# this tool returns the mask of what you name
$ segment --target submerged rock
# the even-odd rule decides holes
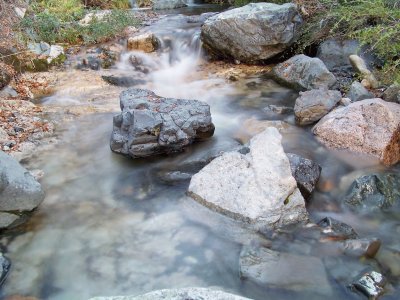
[[[316,294],[331,295],[332,292],[323,263],[319,258],[279,252],[260,247],[244,246],[240,255],[240,276],[253,281],[261,285],[271,288],[278,288],[299,291],[311,291]]]
[[[207,288],[200,288],[190,287],[192,288],[170,289],[160,290],[137,296],[131,296],[109,297],[98,297],[92,298],[89,300],[168,300],[232,300],[252,300],[250,299],[220,291]]]
[[[6,278],[10,268],[11,264],[11,263],[0,251],[0,286],[2,285]]]
[[[122,75],[121,76],[117,75],[101,75],[102,79],[108,83],[112,85],[123,87],[129,87],[142,84],[146,82],[142,79],[138,79],[132,76]]]
[[[369,175],[363,176],[354,181],[349,190],[345,199],[345,203],[357,210],[365,210],[369,211],[377,209],[381,209],[386,210],[391,208],[391,207],[400,203],[400,177],[396,174],[373,174]]]
[[[384,289],[386,282],[386,280],[384,276],[377,272],[373,271],[364,275],[358,280],[354,283],[352,285],[353,288],[366,296],[370,299],[375,299],[380,296],[384,293]]]
[[[296,99],[294,110],[296,121],[299,125],[308,125],[316,122],[330,112],[342,99],[340,91],[329,90],[322,88],[320,89],[315,89],[308,91],[300,92],[300,96]]]
[[[358,236],[354,229],[350,226],[344,223],[330,217],[327,217],[319,221],[317,225],[322,228],[322,234],[326,237],[332,240],[341,240],[354,239],[358,238]]]
[[[234,218],[261,226],[267,226],[276,227],[308,220],[308,216],[303,198],[292,175],[288,158],[284,152],[281,143],[281,136],[276,128],[268,128],[250,140],[250,152],[245,155],[235,152],[228,152],[215,159],[198,173],[193,176],[187,193],[197,201],[211,209]]]
[[[112,151],[135,158],[167,153],[178,152],[195,141],[213,136],[214,131],[214,126],[211,120],[210,108],[208,104],[195,100],[190,100],[169,98],[165,98],[158,96],[152,92],[147,90],[131,88],[121,93],[120,98],[121,114],[115,116],[113,120],[113,131],[110,144]]]
[[[311,195],[319,179],[321,172],[321,168],[318,164],[311,160],[307,159],[295,154],[289,153],[286,155],[288,156],[292,174],[295,179],[296,179],[297,185],[303,197],[307,200]]]
[[[336,85],[337,81],[334,75],[329,71],[321,60],[317,58],[312,58],[302,54],[301,55],[297,55],[284,62],[279,64],[273,68],[273,75],[276,80],[290,87],[301,91],[322,88],[331,88]]]
[[[390,165],[397,163],[400,159],[400,104],[386,102],[381,99],[376,98],[356,102],[344,107],[339,108],[331,112],[319,121],[312,130],[319,140],[330,148],[341,149],[367,154],[378,157],[383,164]]]
[[[302,22],[300,15],[295,5],[290,3],[280,5],[269,3],[251,3],[242,7],[229,10],[207,19],[202,27],[201,38],[206,49],[211,53],[218,57],[229,58],[249,63],[265,60],[282,52],[294,43],[293,42],[297,39],[299,26]]]
[[[37,207],[44,200],[44,193],[41,186],[28,171],[19,164],[15,159],[1,151],[0,152],[0,209],[1,217],[0,227],[3,228],[13,224],[19,217],[17,213],[31,211]]]

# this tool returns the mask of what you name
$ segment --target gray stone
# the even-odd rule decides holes
[[[362,84],[357,81],[356,81],[351,84],[351,85],[347,96],[354,102],[367,99],[371,99],[374,98],[374,95],[365,88]]]
[[[252,300],[250,299],[235,295],[221,291],[207,288],[201,288],[189,287],[191,288],[172,289],[168,289],[156,291],[151,292],[143,295],[137,296],[131,296],[109,297],[95,297],[88,300]]]
[[[15,159],[1,151],[0,152],[0,211],[6,212],[9,211],[30,211],[36,208],[44,199],[44,193],[40,185],[29,172],[18,163]]]
[[[367,154],[379,158],[382,163],[386,165],[391,165],[397,163],[400,159],[400,104],[387,102],[377,98],[358,101],[347,106],[335,109],[319,121],[312,130],[320,141],[330,148],[347,150],[355,152]]]
[[[18,97],[18,93],[11,87],[9,86],[7,86],[0,90],[0,98],[13,98]]]
[[[227,152],[215,159],[198,173],[193,176],[187,193],[197,201],[213,210],[231,217],[260,226],[277,227],[300,222],[308,220],[308,216],[303,198],[291,173],[289,161],[281,145],[281,136],[276,128],[267,128],[266,130],[252,138],[250,142],[250,152],[245,155],[235,152]]]
[[[120,98],[121,114],[116,115],[113,121],[114,125],[110,144],[112,151],[118,153],[129,156],[133,158],[144,157],[165,153],[179,152],[185,147],[198,140],[212,136],[214,132],[214,126],[212,123],[209,105],[200,101],[168,98],[163,98],[147,90],[131,88],[121,93]]]
[[[180,8],[188,6],[187,5],[185,1],[186,0],[151,0],[153,4],[153,9],[158,10],[163,10]]]
[[[308,91],[300,92],[300,96],[296,99],[294,110],[296,121],[299,125],[307,125],[312,124],[319,120],[331,111],[335,107],[336,107],[341,100],[342,99],[340,91],[329,90],[322,88],[319,89],[315,89]]]
[[[277,114],[289,114],[294,112],[294,109],[291,107],[283,106],[279,106],[271,104],[264,108],[263,110],[267,112],[269,111],[273,112]]]
[[[384,91],[383,96],[382,96],[385,101],[392,102],[400,103],[400,85],[396,84],[394,84],[390,86]]]
[[[279,64],[273,68],[273,77],[281,83],[300,91],[322,88],[331,88],[336,85],[337,81],[334,75],[329,71],[321,60],[317,58],[312,58],[302,54],[301,55],[297,55],[284,62]]]
[[[203,23],[209,18],[217,14],[217,13],[212,12],[208,12],[200,15],[190,16],[188,17],[187,22],[188,23]]]
[[[322,228],[322,233],[326,239],[327,238],[334,240],[339,240],[356,239],[359,237],[358,236],[354,229],[350,226],[344,223],[330,217],[327,217],[319,221],[317,225]]]
[[[244,246],[240,255],[240,273],[241,277],[249,279],[263,286],[293,290],[298,291],[311,291],[316,294],[331,295],[332,292],[323,263],[319,258],[314,257],[297,255],[288,253],[277,252],[269,249],[260,247]]]
[[[323,42],[319,45],[317,53],[317,57],[323,61],[327,68],[331,71],[338,69],[348,69],[352,67],[349,60],[349,56],[353,54],[358,54],[360,50],[360,44],[355,40],[347,40],[341,41],[333,39],[330,39]]]
[[[364,275],[352,285],[354,289],[355,289],[360,292],[366,296],[370,299],[375,299],[380,296],[384,293],[384,287],[386,283],[386,280],[384,276],[377,272],[373,271]]]
[[[10,268],[11,264],[10,260],[8,259],[0,252],[0,286],[2,285],[6,278]]]
[[[363,257],[374,258],[377,253],[379,250],[381,245],[381,241],[379,239],[373,238],[365,238],[361,239],[352,239],[344,241],[342,245],[342,249],[344,253],[345,254],[349,256],[358,257],[358,258]]]
[[[345,203],[351,207],[358,210],[372,211],[377,209],[390,210],[392,206],[400,204],[400,177],[396,174],[373,174],[363,176],[355,180],[351,186],[345,198]]]
[[[297,185],[303,197],[307,200],[311,195],[319,179],[321,172],[321,168],[318,164],[313,161],[309,159],[304,158],[296,154],[288,153],[287,155],[288,157],[293,177],[296,179]]]
[[[131,87],[137,85],[139,85],[145,83],[145,81],[141,79],[138,79],[132,76],[122,75],[121,76],[117,75],[101,75],[102,79],[108,83],[112,85],[123,87]]]
[[[0,229],[4,229],[10,227],[14,222],[20,218],[19,216],[11,213],[4,212],[0,212]]]
[[[269,3],[251,3],[242,7],[229,10],[207,19],[202,27],[201,38],[206,49],[215,56],[237,60],[243,62],[252,63],[268,59],[282,52],[294,43],[298,36],[298,30],[302,21],[295,5],[290,3],[280,5]]]

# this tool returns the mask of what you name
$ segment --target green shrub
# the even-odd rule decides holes
[[[128,0],[81,0],[85,7],[97,8],[106,9],[126,9],[130,8],[130,1]]]
[[[56,43],[79,44],[92,44],[102,42],[114,37],[120,35],[125,27],[138,24],[138,22],[133,16],[130,11],[117,10],[113,10],[110,14],[101,19],[94,18],[88,25],[80,25],[77,21],[65,22],[60,19],[55,15],[48,12],[44,12],[33,15],[26,16],[22,21],[20,25],[20,30],[24,40],[36,42],[43,41],[52,44]]]
[[[32,7],[35,12],[40,13],[46,13],[52,15],[56,17],[62,21],[72,21],[81,18],[84,12],[84,7],[80,0],[37,0],[32,2]]]

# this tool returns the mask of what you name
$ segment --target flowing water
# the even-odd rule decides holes
[[[208,141],[190,147],[180,154],[143,160],[133,160],[110,153],[109,144],[113,114],[118,111],[118,88],[106,88],[99,105],[106,105],[116,112],[85,114],[60,127],[61,143],[51,150],[40,154],[31,165],[44,171],[42,182],[48,196],[23,229],[3,238],[1,242],[13,265],[2,292],[3,296],[18,294],[44,299],[83,300],[95,296],[122,295],[135,295],[158,289],[195,286],[202,287],[215,287],[255,299],[322,299],[318,291],[283,289],[257,285],[239,278],[239,254],[243,245],[253,243],[265,243],[280,251],[311,255],[322,258],[328,274],[313,274],[317,277],[326,275],[333,291],[325,299],[359,299],[345,287],[356,274],[368,267],[377,268],[375,260],[360,261],[329,253],[328,249],[313,249],[314,241],[291,234],[276,237],[255,232],[242,224],[208,210],[184,195],[189,181],[173,182],[166,180],[164,175],[177,169],[182,162],[194,161],[220,149],[234,148],[238,143],[247,141],[258,120],[282,120],[294,125],[292,114],[280,115],[263,110],[269,104],[293,106],[297,94],[262,76],[251,76],[231,83],[214,74],[203,61],[199,39],[199,22],[185,15],[173,13],[144,29],[162,38],[162,50],[159,54],[125,53],[112,73],[128,75],[139,80],[136,86],[152,90],[160,96],[203,100],[210,105],[216,130],[214,137]],[[398,213],[387,215],[378,213],[372,217],[357,216],[345,210],[341,204],[342,195],[356,176],[383,169],[373,160],[329,151],[319,144],[308,130],[290,126],[284,133],[284,146],[286,150],[314,159],[322,166],[323,171],[319,186],[308,206],[312,218],[315,222],[328,215],[347,222],[363,237],[379,237],[385,247],[400,250],[400,217]],[[71,77],[71,87],[43,100],[43,105],[65,105],[78,107],[87,103],[91,88]],[[133,54],[149,71],[138,70],[129,63]],[[395,256],[391,261],[399,266],[399,258]],[[396,290],[386,299],[396,299]],[[190,14],[197,12],[191,7]]]

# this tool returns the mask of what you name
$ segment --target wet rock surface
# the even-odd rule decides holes
[[[331,295],[332,292],[324,266],[322,262],[319,258],[274,251],[267,248],[250,246],[244,246],[240,254],[240,261],[239,265],[241,277],[265,286],[291,290],[307,290],[320,295]]]
[[[19,219],[19,215],[15,212],[24,212],[33,210],[44,200],[44,193],[41,186],[28,171],[19,164],[15,159],[1,151],[0,152],[0,212],[9,214],[5,215],[3,214],[0,224],[3,228],[12,224],[17,219],[13,220],[13,216],[9,215],[14,213]]]
[[[142,51],[146,53],[150,53],[156,51],[159,47],[160,42],[159,41],[157,37],[152,33],[145,33],[137,36],[131,37],[127,40],[127,49],[130,50],[135,50]]]
[[[227,11],[207,19],[202,27],[201,37],[205,47],[209,52],[218,57],[230,58],[249,63],[265,60],[285,50],[296,40],[298,33],[298,28],[302,21],[295,5],[291,4],[278,5],[270,3],[252,3],[245,6]]]
[[[180,289],[169,289],[161,290],[152,292],[138,296],[132,296],[110,297],[98,297],[92,298],[89,300],[190,300],[250,300],[249,298],[245,298],[240,296],[228,293],[222,291],[205,288],[184,288]]]
[[[326,217],[317,223],[317,225],[321,227],[323,235],[328,238],[334,240],[341,240],[354,239],[358,238],[358,236],[354,229],[350,226],[345,223],[339,221],[335,219],[330,217]]]
[[[193,176],[188,191],[189,195],[200,203],[211,209],[234,218],[247,222],[253,223],[257,226],[268,226],[277,227],[287,224],[298,223],[308,219],[304,200],[291,173],[289,161],[281,146],[281,136],[276,128],[267,128],[264,132],[260,133],[250,141],[250,152],[245,155],[235,152],[228,152],[215,159],[198,173]]]
[[[214,132],[214,126],[211,120],[210,108],[208,104],[195,100],[190,100],[167,98],[163,98],[156,95],[152,91],[131,88],[121,93],[120,97],[120,101],[122,113],[115,116],[113,122],[114,126],[111,141],[111,151],[129,156],[133,158],[144,157],[165,153],[179,152],[185,147],[197,140],[210,137]]]
[[[335,76],[329,71],[321,60],[317,58],[312,58],[302,54],[301,55],[297,55],[274,67],[272,75],[274,79],[285,85],[300,91],[322,88],[326,88],[328,89],[334,87],[337,83]]]
[[[373,174],[363,176],[354,181],[349,190],[345,199],[345,203],[356,210],[367,211],[372,211],[378,209],[387,210],[391,210],[391,207],[400,205],[400,176],[396,174]]]
[[[383,294],[384,294],[384,289],[386,282],[386,280],[384,276],[377,272],[374,271],[367,273],[354,283],[352,285],[353,289],[354,289],[360,292],[370,299],[375,299]]]
[[[300,92],[300,96],[296,99],[294,110],[296,121],[299,125],[307,125],[315,123],[331,111],[340,101],[342,99],[340,91],[329,90],[322,88],[320,89],[315,89],[308,91]]]
[[[5,257],[4,256],[0,251],[0,286],[2,285],[6,278],[10,269],[11,265],[11,264],[10,260]]]
[[[153,9],[158,10],[163,10],[179,8],[187,6],[186,2],[183,0],[151,0]]]
[[[296,179],[297,185],[303,197],[307,200],[311,195],[319,179],[321,172],[321,168],[318,164],[313,161],[309,159],[304,158],[296,154],[288,153],[287,156],[288,157],[293,177]]]
[[[339,108],[331,112],[319,121],[312,130],[320,141],[330,148],[341,149],[368,154],[379,158],[382,163],[386,165],[390,165],[394,164],[400,160],[400,104],[386,102],[378,98],[359,101],[344,107]]]
[[[386,89],[382,96],[385,101],[391,102],[400,103],[400,85],[396,84],[393,84]]]

